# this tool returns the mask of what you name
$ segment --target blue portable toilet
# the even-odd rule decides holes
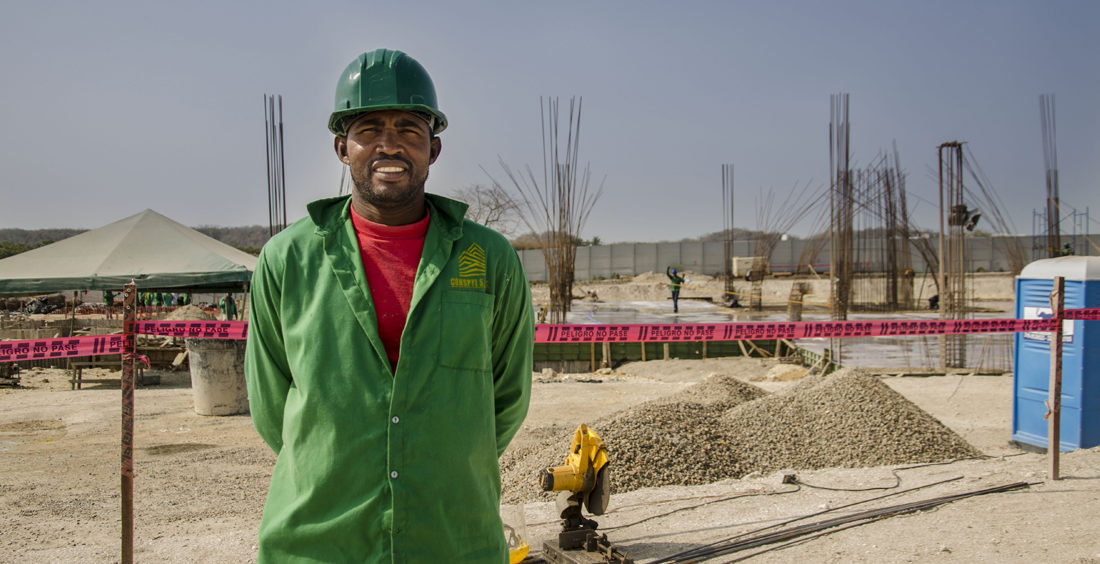
[[[1066,321],[1064,325],[1060,450],[1066,451],[1100,445],[1100,321]],[[1100,307],[1100,257],[1069,256],[1035,261],[1027,265],[1016,278],[1016,318],[1029,319],[1049,318],[1051,311],[1050,295],[1055,276],[1065,278],[1064,308],[1068,309]],[[1049,391],[1050,365],[1050,333],[1016,333],[1014,355],[1013,441],[1044,448],[1048,446],[1048,424],[1044,418]]]

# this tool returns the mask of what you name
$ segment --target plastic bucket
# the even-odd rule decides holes
[[[185,339],[188,353],[195,412],[201,415],[211,415],[220,416],[247,413],[249,409],[244,370],[245,340],[204,339]]]

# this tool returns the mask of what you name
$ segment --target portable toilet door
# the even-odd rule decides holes
[[[1060,450],[1066,451],[1100,445],[1100,325],[1094,321],[1065,321],[1063,328],[1063,347]],[[1069,256],[1035,261],[1027,265],[1016,278],[1015,318],[1030,319],[1049,318],[1052,314],[1050,298],[1054,277],[1061,276],[1065,279],[1064,307],[1068,309],[1100,307],[1100,257]],[[1028,332],[1015,334],[1014,360],[1013,441],[1044,448],[1048,445],[1046,413],[1049,394],[1051,332]]]

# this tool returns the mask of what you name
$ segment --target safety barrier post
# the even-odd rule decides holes
[[[1048,449],[1050,464],[1050,480],[1060,480],[1059,464],[1060,460],[1060,419],[1062,387],[1062,359],[1064,304],[1064,277],[1055,277],[1051,298],[1052,317],[1054,324],[1050,344],[1050,367],[1048,407],[1047,417],[1048,425]]]
[[[122,396],[121,465],[121,520],[122,526],[121,537],[121,564],[133,564],[133,437],[134,415],[134,365],[136,352],[135,329],[136,284],[131,280],[124,288],[124,320],[123,327],[124,345],[121,382]]]

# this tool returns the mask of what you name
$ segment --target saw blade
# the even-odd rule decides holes
[[[605,464],[597,471],[594,487],[585,497],[584,504],[590,513],[594,515],[602,515],[605,511],[607,507],[610,494],[610,485],[609,464]]]

